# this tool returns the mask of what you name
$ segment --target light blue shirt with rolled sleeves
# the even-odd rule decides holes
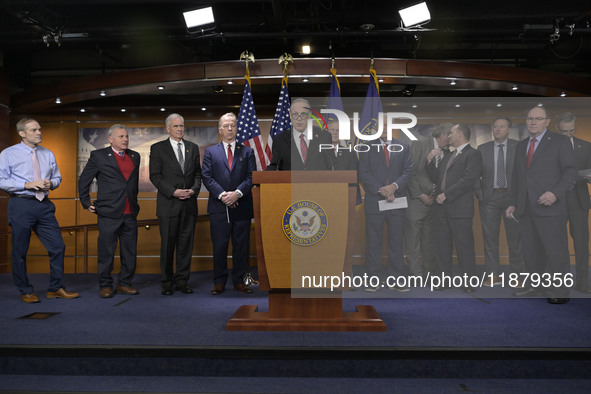
[[[25,190],[25,183],[34,181],[32,160],[33,150],[22,142],[4,149],[0,154],[0,189],[5,191],[10,194],[17,194],[35,196],[34,191],[29,190]],[[50,180],[52,184],[51,190],[56,189],[60,184],[62,179],[53,152],[41,146],[37,146],[36,150],[40,165],[41,174],[41,178]]]

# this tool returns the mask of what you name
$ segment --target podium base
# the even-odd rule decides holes
[[[226,325],[226,331],[386,331],[386,326],[373,306],[367,305],[360,305],[356,306],[356,312],[342,312],[340,317],[298,317],[280,316],[282,317],[271,316],[269,312],[257,312],[258,305],[243,305],[235,312]]]

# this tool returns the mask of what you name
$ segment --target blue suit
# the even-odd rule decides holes
[[[366,264],[370,275],[379,276],[384,224],[386,221],[388,228],[388,270],[387,275],[393,275],[398,276],[403,274],[403,224],[406,209],[397,209],[379,212],[378,201],[385,198],[378,193],[381,187],[394,183],[398,184],[398,189],[395,193],[395,197],[401,197],[406,196],[407,186],[413,174],[413,165],[408,144],[393,138],[391,145],[398,144],[398,151],[402,147],[401,151],[391,152],[389,156],[389,165],[387,165],[383,148],[367,144],[372,147],[368,152],[360,153],[359,160],[358,175],[365,191],[364,209],[366,218]]]
[[[232,257],[233,263],[232,280],[235,285],[241,283],[248,266],[250,231],[250,223],[253,216],[252,187],[252,172],[256,170],[256,163],[254,153],[252,149],[237,142],[234,150],[232,168],[229,168],[228,162],[223,142],[207,149],[204,155],[202,170],[203,183],[209,191],[208,210],[210,217],[210,228],[213,247],[214,277],[214,285],[221,284],[225,285],[228,277],[227,266],[227,255],[230,238],[232,239]],[[243,195],[237,202],[237,206],[232,208],[226,206],[218,197],[224,192],[231,192],[239,189]]]

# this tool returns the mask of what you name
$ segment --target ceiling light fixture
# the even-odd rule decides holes
[[[61,100],[60,97],[56,97],[55,102],[57,104],[61,104]]]
[[[165,86],[161,85],[157,86],[157,89],[160,90],[164,90],[165,88]]]
[[[228,80],[227,83],[228,85],[232,85],[233,83],[233,81],[232,80]]]
[[[519,89],[517,85],[513,85],[512,89],[513,91],[517,91]]]
[[[403,27],[407,28],[412,27],[420,27],[421,25],[429,22],[431,18],[429,10],[425,1],[420,3],[409,7],[398,10],[403,26]]]
[[[165,112],[167,110],[163,107],[161,108],[160,109],[161,112]]]
[[[100,96],[104,97],[105,95],[106,97],[106,93],[105,90],[101,90],[100,92]]]
[[[562,91],[560,95],[560,97],[566,97],[567,95],[565,91]]]
[[[206,111],[208,109],[206,107],[202,107],[201,109],[202,111]]]
[[[123,108],[122,107],[121,112],[126,112],[126,110],[127,109]]]
[[[307,55],[311,53],[311,49],[310,45],[306,44],[304,44],[303,46],[302,44],[301,50],[302,54]]]
[[[304,78],[303,77],[302,82],[306,83],[310,81],[309,80],[308,78]]]
[[[80,111],[81,112],[83,113],[87,111],[83,108],[81,108]]]
[[[457,82],[455,81],[457,80],[451,80],[450,83],[451,86],[455,86]]]
[[[195,27],[209,25],[213,25],[215,22],[212,6],[185,12],[183,14],[187,28],[190,29]],[[200,29],[203,31],[205,28]],[[210,27],[215,27],[214,25]]]

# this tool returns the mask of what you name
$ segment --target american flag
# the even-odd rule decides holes
[[[286,130],[290,130],[292,126],[290,116],[290,106],[291,106],[289,94],[287,86],[287,77],[282,78],[282,86],[274,117],[273,119],[267,144],[267,153],[269,157],[272,157],[271,150],[272,152],[272,143],[273,137],[281,133]]]
[[[265,170],[270,161],[269,157],[263,147],[263,143],[252,96],[249,78],[246,78],[242,100],[237,122],[237,142],[243,143],[246,146],[251,147],[254,151],[257,166],[257,170],[261,171]]]

